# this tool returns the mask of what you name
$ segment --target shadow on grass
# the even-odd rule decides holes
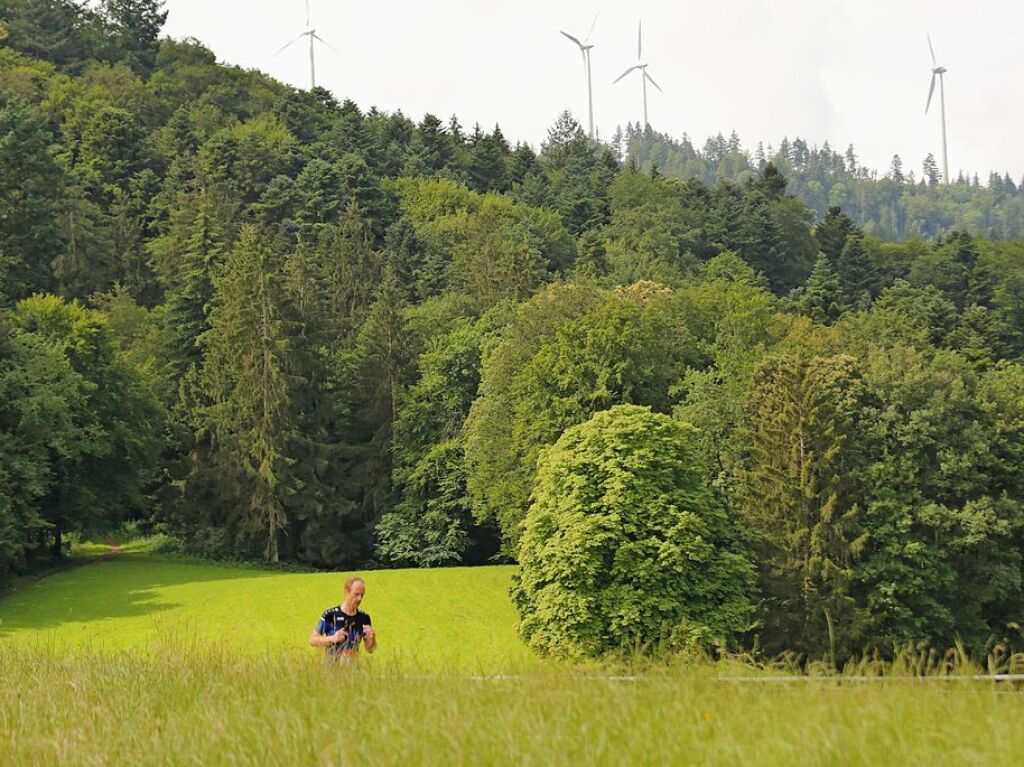
[[[181,606],[177,603],[158,600],[158,590],[167,587],[205,582],[266,578],[278,574],[270,571],[169,561],[165,558],[128,553],[62,572],[30,585],[0,600],[0,640],[23,630],[59,630],[69,624],[82,624],[109,619],[152,615],[158,621],[160,613]],[[80,631],[83,627],[75,626],[67,630]]]

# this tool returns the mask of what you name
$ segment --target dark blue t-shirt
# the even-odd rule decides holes
[[[346,654],[352,654],[357,651],[363,638],[363,627],[372,625],[370,615],[358,609],[354,615],[349,615],[343,612],[340,606],[335,606],[324,611],[315,629],[317,634],[325,636],[332,636],[339,632],[343,632],[346,638],[336,644],[327,647],[327,653],[331,656]]]

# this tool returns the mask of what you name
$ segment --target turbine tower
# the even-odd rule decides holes
[[[597,14],[595,14],[590,31],[584,41],[582,42],[577,38],[564,31],[559,32],[579,47],[582,56],[587,84],[588,110],[589,122],[589,136],[592,141],[595,137],[594,130],[593,104],[592,93],[591,67],[590,52],[594,45],[589,42],[596,24]]]
[[[929,34],[928,42],[933,64],[931,81],[925,113],[928,112],[935,88],[937,77],[939,82],[942,129],[943,175],[943,183],[948,184],[949,180],[946,123],[945,101],[944,96],[944,75],[947,71],[946,67],[938,65]]]
[[[637,70],[641,73],[641,77],[643,96],[644,128],[649,128],[647,100],[647,82],[649,82],[656,88],[663,93],[662,89],[647,72],[647,67],[650,65],[642,62],[642,21],[638,23],[638,55],[637,64],[629,68],[612,83],[617,83],[633,71]]]
[[[315,89],[316,85],[315,52],[315,42],[319,42],[329,48],[336,51],[336,49],[324,40],[317,34],[315,29],[311,27],[310,18],[310,1],[306,0],[306,30],[281,48],[274,55],[276,56],[295,43],[305,37],[309,37],[310,84],[310,90]]]

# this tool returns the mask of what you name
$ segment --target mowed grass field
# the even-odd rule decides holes
[[[627,676],[596,665],[572,667],[539,662],[521,645],[514,631],[514,614],[507,595],[511,567],[369,572],[366,606],[380,632],[381,648],[371,663],[327,668],[306,641],[320,610],[338,601],[344,574],[289,574],[181,562],[128,549],[119,555],[24,586],[0,602],[0,765],[72,764],[247,765],[445,765],[650,764],[799,765],[1014,764],[1024,752],[1024,693],[1017,686],[983,681],[894,678],[868,683],[845,680],[753,683],[735,679],[755,672],[735,664],[681,663],[644,667]]]
[[[0,645],[104,651],[151,647],[158,638],[181,644],[214,645],[242,654],[289,654],[320,657],[324,651],[308,647],[308,638],[323,610],[341,602],[346,573],[288,573],[186,562],[134,550],[129,546],[116,556],[60,573],[25,586],[0,601]],[[366,572],[367,592],[362,608],[370,613],[381,646],[374,660],[378,665],[399,661],[406,667],[476,671],[521,667],[536,661],[515,633],[515,616],[508,594],[511,566],[422,570],[390,570]],[[94,547],[87,553],[104,554],[103,547]]]

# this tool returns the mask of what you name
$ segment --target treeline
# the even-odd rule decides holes
[[[101,532],[128,520],[170,533],[201,555],[295,561],[330,567],[473,564],[516,557],[539,461],[565,431],[619,404],[640,405],[699,427],[690,446],[737,550],[759,574],[743,597],[755,606],[748,633],[766,648],[820,653],[899,641],[1019,641],[1011,624],[1022,615],[1021,478],[1024,303],[1024,242],[999,242],[956,230],[930,240],[883,241],[836,205],[821,217],[789,192],[787,176],[772,162],[741,180],[678,179],[619,163],[613,148],[590,142],[568,113],[558,118],[540,151],[457,121],[360,110],[324,91],[298,92],[257,73],[224,66],[197,42],[147,38],[145,57],[111,26],[118,8],[160,16],[160,2],[104,3],[99,26],[76,3],[27,0],[0,5],[7,41],[0,60],[0,579],[76,532]],[[53,52],[86,29],[100,38],[84,60]],[[64,9],[27,38],[31,13]]]
[[[643,169],[655,166],[662,174],[679,179],[696,178],[711,186],[724,179],[741,184],[761,173],[769,162],[789,179],[788,191],[822,218],[830,207],[843,207],[866,233],[885,239],[932,238],[958,230],[997,240],[1016,240],[1024,236],[1024,178],[1013,179],[1008,173],[990,172],[983,186],[977,174],[965,177],[962,172],[944,184],[936,158],[929,153],[916,171],[896,154],[883,175],[862,165],[852,144],[842,154],[832,149],[827,142],[818,148],[799,138],[784,138],[777,148],[759,143],[753,152],[743,148],[737,134],[711,136],[699,150],[686,135],[679,139],[633,124],[617,131],[612,143],[617,153]]]

